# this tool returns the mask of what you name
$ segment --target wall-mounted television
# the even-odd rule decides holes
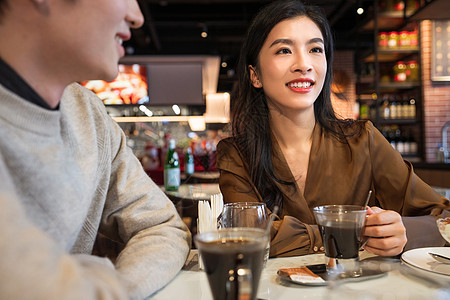
[[[155,62],[147,64],[149,100],[149,105],[170,105],[174,104],[181,105],[204,105],[205,103],[202,91],[202,64],[198,63],[180,62],[162,62],[160,63]]]
[[[109,82],[101,80],[93,80],[82,82],[81,84],[98,95],[105,105],[141,104],[147,103],[149,102],[148,91],[147,66],[140,64],[124,65],[126,64],[118,64],[119,72],[117,77],[113,81]]]
[[[82,82],[82,84],[96,93],[106,105],[145,104],[150,106],[194,105],[205,105],[204,95],[216,92],[220,65],[220,57],[212,56],[127,56],[121,59],[119,66],[119,75],[114,81],[108,82],[97,80]]]

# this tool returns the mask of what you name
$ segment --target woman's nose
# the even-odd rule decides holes
[[[129,0],[128,3],[128,12],[126,18],[126,20],[131,28],[138,28],[142,26],[144,22],[144,18],[141,11],[139,6],[137,0]]]
[[[312,66],[309,60],[308,61],[308,56],[304,54],[298,54],[294,56],[294,60],[291,68],[292,72],[300,72],[304,74],[309,72],[312,70]]]

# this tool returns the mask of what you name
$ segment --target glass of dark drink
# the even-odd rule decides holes
[[[264,254],[268,241],[268,234],[264,229],[254,228],[234,227],[236,228],[226,228],[215,231],[198,234],[194,238],[195,244],[199,250],[208,279],[212,294],[215,300],[233,300],[242,299],[255,300],[256,298],[261,272],[263,268]]]
[[[223,208],[222,212],[218,218],[218,224],[219,228],[246,227],[266,229],[268,226],[269,221],[269,217],[268,210],[265,203],[261,202],[234,202],[232,203],[226,203]],[[264,266],[265,266],[269,257],[270,247],[270,243],[268,240],[267,246],[265,251],[264,262]]]
[[[321,233],[327,261],[327,271],[331,274],[339,275],[340,278],[357,277],[361,276],[361,270],[359,266],[359,250],[363,240],[363,229],[365,222],[365,217],[367,211],[365,207],[354,205],[327,205],[315,207],[313,211]]]

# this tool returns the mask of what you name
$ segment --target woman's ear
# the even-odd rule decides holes
[[[249,64],[250,79],[252,83],[252,85],[256,88],[262,88],[262,84],[258,77],[258,76],[254,67],[250,65]]]

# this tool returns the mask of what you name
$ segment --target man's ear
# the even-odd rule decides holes
[[[262,88],[262,84],[258,77],[257,73],[254,67],[250,65],[249,65],[250,79],[252,83],[252,85],[256,88]]]

